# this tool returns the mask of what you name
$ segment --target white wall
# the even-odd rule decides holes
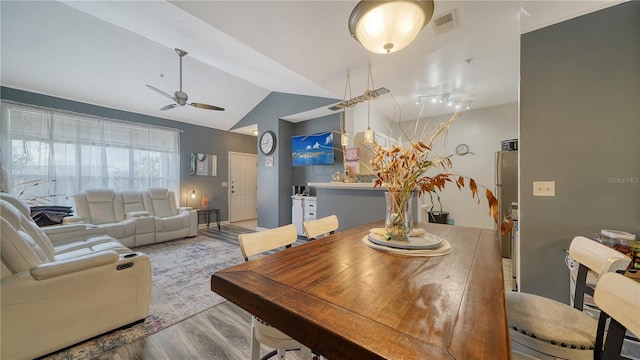
[[[492,216],[490,216],[483,186],[494,191],[495,171],[495,152],[500,150],[502,140],[518,138],[518,107],[517,103],[503,105],[468,111],[461,116],[450,128],[444,148],[434,149],[433,155],[446,155],[455,153],[455,147],[459,144],[468,144],[471,154],[464,156],[456,156],[452,158],[453,166],[452,171],[457,174],[474,178],[479,186],[480,204],[472,198],[468,187],[458,190],[455,184],[449,184],[440,195],[443,211],[449,212],[449,218],[454,220],[456,225],[477,227],[493,229],[495,225]],[[436,125],[448,119],[450,115],[422,119],[419,123],[423,125],[427,122]],[[415,128],[415,121],[403,122],[403,128],[406,132]],[[396,125],[392,130],[396,138],[400,132]],[[440,210],[437,203],[434,210]],[[421,201],[429,203],[428,198]]]

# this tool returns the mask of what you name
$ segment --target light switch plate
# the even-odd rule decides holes
[[[533,184],[533,196],[543,196],[554,197],[555,195],[555,181],[534,181]]]

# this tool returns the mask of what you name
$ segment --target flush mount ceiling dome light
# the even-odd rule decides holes
[[[383,54],[399,51],[413,41],[432,17],[435,3],[431,0],[426,1],[392,0],[380,0],[378,1],[360,1],[353,10],[349,19],[349,30],[351,35],[366,48],[375,53]]]

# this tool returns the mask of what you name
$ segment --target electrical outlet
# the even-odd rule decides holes
[[[533,184],[533,196],[543,196],[554,197],[555,195],[555,181],[534,181]]]

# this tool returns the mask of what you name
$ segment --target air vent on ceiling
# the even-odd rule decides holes
[[[458,28],[458,23],[455,9],[448,12],[435,17],[432,21],[434,32],[437,35],[453,30]]]

